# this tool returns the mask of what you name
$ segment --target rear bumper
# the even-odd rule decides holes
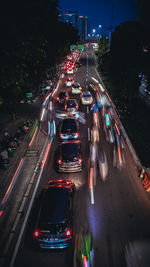
[[[57,242],[51,242],[48,240],[45,241],[41,240],[37,240],[38,244],[38,246],[42,249],[64,249],[68,247],[72,244],[72,238],[69,239],[61,240],[60,240]]]
[[[80,164],[63,164],[63,162],[61,166],[60,164],[58,168],[59,172],[68,173],[81,172],[82,170],[82,165]]]

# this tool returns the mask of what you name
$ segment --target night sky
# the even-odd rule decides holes
[[[113,27],[115,27],[121,23],[127,21],[132,20],[136,20],[136,0],[72,0],[74,1],[68,0],[59,0],[60,5],[63,9],[65,11],[78,10],[79,14],[79,15],[88,16],[89,23],[89,27],[90,29],[98,27],[99,23],[105,27],[110,27],[112,14],[112,5],[114,6],[113,19]]]

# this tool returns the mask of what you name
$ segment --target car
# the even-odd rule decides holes
[[[68,77],[66,81],[66,87],[71,87],[73,82],[74,82],[73,78],[72,77]]]
[[[71,173],[76,172],[81,172],[82,170],[82,164],[83,160],[81,157],[81,145],[80,141],[71,141],[69,142],[62,142],[59,149],[59,155],[57,161],[58,171],[61,172],[67,172]]]
[[[83,91],[85,92],[81,93],[80,98],[81,96],[81,101],[83,105],[88,105],[93,103],[93,98],[90,92],[88,91]]]
[[[69,98],[68,93],[66,92],[60,92],[58,96],[56,97],[56,101],[60,103],[60,104],[64,104],[66,99],[67,101]]]
[[[69,74],[73,74],[74,73],[74,69],[69,67],[69,68],[66,69],[66,73]]]
[[[79,83],[74,83],[73,85],[72,83],[71,93],[74,94],[81,94],[82,90],[82,88]]]
[[[32,234],[34,244],[43,249],[61,249],[69,247],[72,243],[73,239],[73,222],[74,204],[75,190],[75,186],[73,182],[68,180],[63,180],[50,180],[47,185],[43,189],[39,197],[37,213],[37,216],[35,216],[35,221],[34,228]]]
[[[66,99],[64,106],[64,110],[68,111],[69,112],[73,112],[78,110],[78,105],[76,99],[68,99],[67,101]]]
[[[59,136],[61,140],[66,140],[70,139],[73,140],[77,140],[79,137],[79,126],[78,121],[74,120],[76,119],[69,118],[65,118],[67,119],[63,119],[63,121],[61,123],[60,127]]]

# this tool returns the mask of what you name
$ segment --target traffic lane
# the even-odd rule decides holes
[[[148,226],[150,217],[149,214],[149,207],[150,205],[146,197],[146,193],[139,182],[137,175],[136,167],[131,154],[129,152],[126,146],[126,162],[120,170],[113,167],[112,146],[111,144],[105,141],[105,135],[101,134],[100,138],[105,150],[108,162],[109,169],[107,178],[105,182],[101,181],[99,174],[97,175],[95,191],[94,190],[95,203],[93,206],[89,205],[89,219],[93,233],[95,249],[95,258],[96,266],[124,266],[124,251],[125,245],[129,240],[142,238],[150,236],[150,232]],[[103,257],[99,256],[103,254]]]
[[[127,146],[125,150],[126,163],[121,170],[119,170],[113,167],[112,145],[106,142],[105,141],[105,134],[104,139],[100,138],[104,147],[108,159],[109,173],[105,183],[98,179],[95,190],[95,204],[93,207],[98,207],[97,210],[90,210],[89,215],[94,225],[91,229],[98,229],[100,232],[100,227],[102,224],[102,237],[101,239],[98,233],[95,235],[96,255],[96,265],[102,263],[102,266],[123,266],[124,262],[124,247],[127,241],[133,238],[139,238],[149,236],[148,224],[149,218],[148,212],[149,208],[148,198],[146,196],[147,194],[143,188],[137,176],[136,166],[130,153]],[[93,63],[89,67],[89,72],[91,76],[98,77]],[[106,255],[100,258],[99,255]],[[101,208],[101,213],[99,208]]]
[[[83,219],[84,219],[83,223],[80,223],[80,226],[85,224],[85,212],[86,212],[84,207],[85,197],[84,191],[87,191],[88,174],[87,173],[88,152],[88,148],[85,141],[87,138],[87,132],[86,127],[83,127],[82,131],[86,131],[83,133],[84,142],[82,147],[83,155],[84,160],[85,158],[85,162],[82,173],[66,173],[68,174],[60,173],[56,172],[56,170],[54,166],[55,162],[55,150],[57,150],[57,147],[59,143],[59,141],[55,138],[51,148],[49,156],[47,160],[46,164],[41,180],[39,188],[37,194],[38,195],[42,187],[45,186],[50,179],[56,179],[60,178],[67,179],[71,180],[75,182],[78,194],[78,198],[80,198],[80,195],[82,199],[81,203],[84,203],[80,205],[79,204],[77,215],[74,220],[75,226],[78,230],[78,227],[76,227],[76,223],[78,219],[79,214],[84,212]],[[41,266],[41,264],[45,264],[45,266],[61,266],[72,266],[73,255],[67,250],[57,252],[45,251],[40,251],[40,253],[30,249],[26,243],[24,238],[21,245],[21,249],[17,257],[16,263],[15,266],[24,266],[28,265],[31,266],[38,265],[36,266]]]

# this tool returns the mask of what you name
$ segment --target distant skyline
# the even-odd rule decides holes
[[[120,25],[120,23],[127,21],[131,21],[136,20],[136,0],[83,0],[78,0],[74,1],[64,0],[59,0],[59,3],[63,10],[68,11],[74,10],[78,10],[79,14],[79,15],[88,16],[89,26],[89,30],[91,30],[94,28],[98,27],[98,25],[102,25],[104,27],[110,27],[111,25],[112,11],[112,6],[113,8],[113,27]]]

